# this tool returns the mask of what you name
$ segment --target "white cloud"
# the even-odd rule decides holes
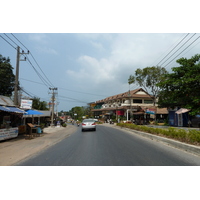
[[[100,51],[104,51],[105,50],[102,44],[98,42],[94,42],[93,41],[89,42],[91,43],[93,47],[94,47]]]
[[[47,35],[43,33],[39,33],[41,34],[29,34],[29,39],[32,40],[39,42],[45,43],[44,42],[47,37]]]
[[[49,54],[58,55],[57,51],[49,47],[42,46],[44,47],[40,46],[36,48],[37,50],[38,51],[42,53]]]
[[[137,68],[143,68],[148,66],[157,65],[156,59],[162,55],[166,52],[167,48],[171,47],[179,38],[180,34],[176,36],[174,34],[172,39],[171,34],[166,35],[158,34],[116,34],[109,42],[109,51],[107,55],[103,57],[98,57],[85,54],[78,58],[79,67],[75,69],[68,70],[67,73],[71,78],[76,80],[77,83],[79,83],[80,87],[90,88],[99,91],[107,91],[106,93],[109,95],[113,95],[128,90],[128,79],[129,75],[134,73]],[[96,40],[97,35],[93,36],[89,37],[94,39],[90,41],[92,45],[101,50],[103,47],[104,43],[103,39],[102,41]]]

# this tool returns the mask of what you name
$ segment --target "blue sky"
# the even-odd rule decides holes
[[[162,59],[183,37],[187,35],[186,33],[119,33],[92,33],[90,34],[82,33],[16,33],[12,34],[8,33],[5,34],[1,33],[4,38],[15,46],[14,41],[22,47],[26,51],[25,47],[30,51],[41,68],[54,87],[58,88],[57,102],[59,102],[58,107],[58,111],[63,110],[67,111],[76,106],[85,106],[87,103],[99,100],[109,96],[128,91],[129,87],[127,80],[130,74],[134,74],[134,71],[138,68],[143,68],[149,66],[157,65]],[[45,101],[49,101],[51,96],[49,93],[49,86],[44,84],[33,69],[29,62],[25,61],[20,61],[20,82],[22,87],[32,96],[36,96]],[[16,58],[16,50],[0,37],[0,53],[6,57],[10,57],[15,74]],[[190,57],[199,52],[200,46],[198,39],[194,44],[180,55],[177,59],[181,57]],[[40,74],[44,77],[39,68],[30,55],[27,55],[31,62]],[[176,53],[179,53],[200,35],[196,34],[185,46]],[[171,67],[177,66],[175,60],[168,65],[166,69],[170,70]],[[132,85],[131,89],[137,88],[137,85]],[[165,63],[161,66],[165,66],[173,57]],[[187,38],[189,39],[193,34],[191,33]],[[19,43],[16,39],[17,38],[22,44]]]
[[[199,1],[195,0],[185,1],[167,0],[169,1],[151,0],[153,1],[145,0],[136,1],[130,0],[117,1],[105,0],[74,0],[40,1],[10,0],[1,2],[1,9],[0,16],[1,22],[0,31],[0,35],[6,38],[3,33],[7,33],[9,37],[13,38],[9,33],[13,33],[30,51],[48,78],[58,90],[58,98],[59,103],[58,110],[68,110],[75,106],[85,106],[87,102],[95,101],[106,97],[112,95],[127,91],[129,88],[127,81],[129,75],[134,73],[135,69],[155,65],[187,34],[185,33],[200,33],[199,26]],[[145,183],[141,177],[144,172],[144,168],[125,168],[116,168],[117,172],[113,167],[108,174],[108,168],[98,168],[98,173],[89,168],[81,174],[87,174],[87,180],[85,184],[85,177],[76,177],[77,172],[77,168],[73,168],[75,169],[66,175],[71,187],[68,191],[67,195],[72,196],[77,195],[77,187],[73,187],[74,180],[84,180],[84,185],[90,184],[97,180],[94,185],[95,189],[104,186],[103,189],[109,188],[110,194],[106,194],[107,199],[113,199],[113,190],[117,194],[116,199],[129,199],[133,194],[132,190],[133,182],[130,182],[130,174],[134,174],[134,183]],[[20,82],[22,87],[31,94],[39,97],[47,102],[50,98],[48,87],[44,85],[29,63],[22,61],[20,64]],[[154,175],[159,173],[158,168],[145,168],[145,176],[145,180],[152,180],[152,173],[154,182],[161,192],[168,186],[168,181],[161,181],[169,177],[168,173],[163,174],[158,178]],[[14,68],[15,74],[16,58],[16,51],[0,37],[0,54],[11,59],[11,63]],[[199,40],[198,40],[179,56],[189,58],[195,54],[200,52],[200,47]],[[147,198],[155,190],[148,185],[145,189],[149,192],[144,193],[139,185],[137,188],[138,194],[134,195],[141,198],[141,194]],[[183,168],[171,168],[170,174],[182,176],[185,171]],[[56,170],[56,177],[62,177],[66,172],[66,168],[61,168],[64,170]],[[197,171],[191,169],[188,178],[196,177]],[[179,182],[175,181],[176,186],[181,185],[181,189],[185,187],[185,181]],[[57,198],[62,190],[55,190],[55,184],[53,190]],[[81,199],[86,190],[82,183],[81,188]],[[25,172],[18,169],[11,175],[17,175]],[[191,193],[187,185],[188,196],[195,195],[192,188]],[[167,66],[167,69],[177,65],[174,61]],[[45,169],[41,173],[41,168],[36,172],[42,175],[49,169]],[[87,199],[94,199],[92,192],[90,197],[87,192]],[[13,181],[16,192],[13,192],[15,198],[18,189]],[[28,183],[30,181],[22,179],[21,184]],[[160,199],[160,192],[156,197],[154,192],[154,199]],[[39,69],[30,56],[29,56],[35,67],[39,71]],[[44,184],[51,188],[52,181]],[[188,44],[200,35],[196,34]],[[99,181],[103,178],[107,177],[106,182]],[[124,188],[119,182],[127,183]],[[92,172],[95,172],[93,177],[88,176]],[[4,182],[9,181],[6,175]],[[19,178],[16,176],[17,183],[19,185]],[[161,187],[158,186],[158,182],[162,182]],[[115,180],[117,174],[117,181],[110,181],[110,179]],[[34,173],[30,180],[36,177]],[[105,192],[102,192],[102,199],[105,195]],[[180,193],[177,193],[177,198],[180,198]],[[46,173],[52,173],[52,169]],[[176,180],[182,180],[179,176]],[[129,177],[127,180],[123,177]],[[131,88],[135,88],[134,84]],[[183,47],[179,52],[185,48]]]
[[[101,1],[81,0],[67,1],[58,0],[56,5],[54,1],[49,1],[47,6],[46,1],[36,1],[30,6],[22,7],[27,4],[24,0],[17,1],[6,1],[1,4],[3,8],[9,7],[10,14],[8,16],[7,9],[2,9],[0,14],[1,20],[0,35],[9,41],[15,47],[19,45],[26,50],[13,36],[11,33],[30,51],[39,65],[54,87],[58,88],[57,102],[59,102],[58,111],[63,110],[67,111],[76,106],[85,106],[87,103],[99,100],[109,96],[128,91],[129,87],[127,81],[130,74],[134,74],[136,69],[156,65],[187,33],[191,33],[187,38],[191,37],[193,33],[197,33],[190,41],[177,52],[174,56],[179,53],[193,41],[199,37],[198,22],[198,6],[194,7],[196,0],[191,0],[192,12],[187,3],[181,3],[181,10],[179,1],[163,1],[160,5],[160,1],[154,0],[150,2],[145,0],[136,3],[129,0],[119,1]],[[45,86],[28,61],[20,61],[20,85],[32,96],[36,96],[45,101],[49,101],[51,96],[49,93],[49,86]],[[0,37],[0,54],[6,57],[10,57],[15,74],[16,58],[16,50]],[[199,39],[180,55],[177,59],[183,56],[189,58],[195,54],[199,53],[200,44]],[[41,73],[40,69],[30,55],[28,57],[38,72]],[[174,59],[167,67],[168,70],[177,65]],[[14,44],[8,37],[9,37],[18,44]],[[131,89],[138,88],[132,84]]]

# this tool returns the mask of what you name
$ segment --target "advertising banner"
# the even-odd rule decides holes
[[[22,98],[21,103],[21,107],[20,108],[28,109],[32,109],[32,100],[23,100]]]
[[[18,136],[18,129],[16,126],[16,128],[2,129],[0,129],[0,140],[3,140],[16,137]]]
[[[155,114],[155,109],[147,109],[146,112],[148,114]]]

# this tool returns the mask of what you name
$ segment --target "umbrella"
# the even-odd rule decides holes
[[[36,115],[42,115],[43,113],[36,110],[32,110],[30,109],[25,111],[27,112],[23,115],[32,115],[32,123],[34,122],[34,117],[33,116]]]

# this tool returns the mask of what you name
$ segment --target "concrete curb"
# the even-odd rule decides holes
[[[113,125],[109,127],[111,127],[127,131],[133,133],[134,133],[141,136],[149,139],[154,140],[158,142],[162,142],[168,145],[169,146],[177,148],[194,154],[200,156],[200,147],[198,146],[188,144],[184,143],[171,139],[155,135],[148,133],[135,130],[127,128],[119,127],[115,125]]]

